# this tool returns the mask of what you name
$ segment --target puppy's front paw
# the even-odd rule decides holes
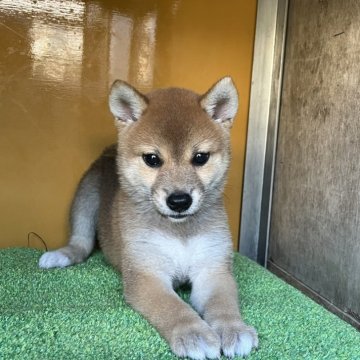
[[[204,358],[215,359],[220,358],[220,338],[204,321],[200,320],[192,323],[184,323],[177,325],[173,331],[172,337],[170,341],[170,346],[175,354],[180,357],[188,357],[192,359],[206,359]]]
[[[231,358],[237,355],[243,357],[247,356],[253,348],[257,348],[258,344],[258,338],[256,330],[252,327],[247,325],[240,321],[232,322],[219,321],[214,328],[220,337],[221,339],[221,348],[224,355]]]

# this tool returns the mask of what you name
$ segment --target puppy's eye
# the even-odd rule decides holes
[[[198,152],[200,153],[196,153],[192,159],[192,164],[196,166],[203,166],[208,160],[210,156],[210,153],[202,153]]]
[[[149,153],[151,154],[143,154],[142,157],[146,165],[150,166],[148,167],[156,168],[161,166],[163,162],[162,161],[158,155],[153,153]]]

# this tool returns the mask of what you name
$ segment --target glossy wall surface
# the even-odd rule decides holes
[[[231,75],[239,88],[240,108],[232,133],[233,159],[225,196],[234,243],[238,240],[243,170],[256,11],[256,0],[208,1],[204,0],[101,1],[50,0],[26,1],[0,0],[0,246],[27,246],[27,233],[34,231],[43,237],[50,249],[65,244],[68,230],[68,212],[74,191],[82,173],[106,145],[116,140],[115,128],[107,106],[107,91],[114,79],[124,79],[145,92],[158,87],[174,86],[187,87],[200,93],[205,92],[219,77]],[[30,246],[42,247],[41,242],[34,237],[30,237]]]

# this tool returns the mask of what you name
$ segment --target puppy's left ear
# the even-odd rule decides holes
[[[238,94],[235,85],[230,77],[225,77],[220,80],[208,90],[205,94],[201,96],[200,101],[201,106],[214,121],[221,124],[225,127],[231,127],[235,116],[237,112],[238,108]]]

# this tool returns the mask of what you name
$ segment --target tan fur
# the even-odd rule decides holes
[[[188,90],[175,88],[158,90],[144,96],[124,82],[115,82],[110,97],[110,107],[115,117],[118,130],[118,144],[108,148],[83,177],[73,204],[72,223],[72,233],[68,246],[57,251],[44,254],[40,261],[40,267],[67,266],[84,260],[90,252],[92,242],[84,235],[91,233],[88,223],[97,228],[100,247],[111,264],[122,273],[126,301],[156,327],[177,355],[199,359],[219,357],[221,351],[225,356],[247,355],[258,342],[255,330],[242,322],[239,311],[236,285],[232,275],[232,245],[222,198],[222,193],[230,160],[230,143],[229,132],[237,107],[236,91],[230,79],[225,77],[204,95],[200,96]],[[185,218],[172,218],[174,211],[166,204],[170,195],[179,192],[190,194],[192,202],[188,209],[177,212]],[[174,290],[175,286],[188,281],[192,284],[191,301],[194,309],[180,299]],[[150,167],[144,162],[143,154],[159,154],[163,164],[157,168]],[[193,166],[192,159],[196,153],[211,153],[208,162],[202,166]],[[96,210],[89,212],[93,203],[98,203]],[[93,194],[91,202],[86,194]],[[90,215],[92,220],[87,222]]]

